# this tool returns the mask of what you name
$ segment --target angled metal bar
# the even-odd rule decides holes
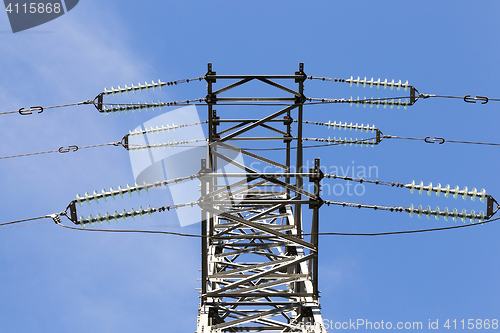
[[[285,258],[270,262],[259,263],[248,266],[233,269],[223,274],[228,275],[233,275],[238,276],[239,273],[242,273],[251,271],[260,270],[266,267],[273,266],[278,264],[290,262],[296,258],[290,257],[289,258]],[[211,277],[218,277],[219,274],[215,274],[210,276]],[[231,263],[232,265],[236,265],[237,264]]]
[[[267,333],[274,332],[282,332],[283,328],[284,327],[278,326],[244,326],[242,327],[232,327],[231,329],[235,332],[269,332]]]
[[[286,277],[306,278],[310,276],[307,274],[296,274],[282,273],[280,274],[270,274],[266,276],[261,278],[261,280],[275,279],[288,278]],[[212,278],[231,279],[233,279],[236,277],[234,275],[216,274],[208,277]],[[268,302],[267,305],[269,305]]]
[[[250,123],[252,123],[249,121],[244,121],[240,123],[230,127],[229,128],[218,132],[217,134],[219,135],[224,134],[231,131],[241,127]]]
[[[254,154],[243,149],[237,148],[227,144],[223,142],[216,142],[216,144],[228,149],[239,152],[247,156],[254,158],[258,160],[281,168],[282,169],[287,169],[286,165],[276,162],[258,155]]]
[[[259,292],[257,293],[239,293],[241,294],[233,293],[223,297],[228,298],[232,298],[236,299],[242,297],[251,298],[278,297],[283,298],[295,299],[299,297],[311,297],[315,295],[313,293],[301,292],[292,292],[294,293],[286,292],[266,292],[268,293]]]
[[[254,128],[261,125],[262,124],[271,119],[273,119],[297,107],[297,105],[292,105],[261,119],[258,121],[232,133],[220,139],[214,141],[219,141],[223,142],[233,138]]]
[[[228,189],[231,190],[234,188],[238,188],[244,185],[246,185],[246,190],[263,185],[269,181],[265,180],[264,180],[254,184],[249,184],[249,183],[248,179],[244,179],[242,180],[241,180],[223,187],[220,189],[214,191],[204,196],[204,198],[208,199],[221,194],[228,191]]]
[[[218,95],[223,92],[227,91],[241,85],[250,81],[254,79],[253,77],[247,77],[242,80],[235,83],[229,85],[214,92],[213,91],[213,95]]]
[[[316,173],[307,172],[301,173],[297,173],[275,172],[267,172],[263,173],[259,172],[247,173],[237,173],[235,172],[227,173],[206,173],[202,176],[215,177],[236,177],[238,178],[243,177],[248,178],[254,180],[263,177],[272,178],[277,179],[287,177],[313,177],[317,175]],[[239,164],[243,169],[244,166],[245,165]],[[226,156],[222,154],[218,153],[220,156]]]
[[[287,133],[283,131],[277,129],[271,126],[265,124],[261,124],[260,126],[273,131],[282,135],[285,136],[287,135]]]
[[[267,318],[263,318],[261,319],[257,319],[256,322],[259,323],[266,325],[265,328],[270,327],[275,327],[269,325],[276,325],[281,326],[280,330],[287,329],[285,328],[294,329],[300,328],[295,324],[293,322],[291,323],[287,323],[281,322]],[[232,312],[241,316],[248,316],[245,312],[240,309],[239,310],[233,309],[229,309],[225,308],[226,311],[228,311]],[[297,305],[293,308],[297,309],[300,308],[300,305]],[[291,309],[287,311],[286,312],[290,312],[294,310],[295,309]],[[241,329],[245,329],[247,327],[241,327]],[[268,332],[268,328],[264,331]],[[283,310],[282,314],[285,313]]]
[[[216,258],[233,256],[248,253],[255,253],[259,251],[257,250],[262,250],[275,248],[283,246],[288,245],[288,243],[280,242],[278,243],[255,243],[254,247],[235,251],[227,252],[220,253],[215,255]]]
[[[250,287],[242,287],[238,289],[235,293],[243,293],[250,292],[256,290],[261,290],[280,285],[286,284],[292,282],[294,282],[303,278],[295,277],[288,277],[288,276],[283,278],[276,281],[265,283],[264,283]],[[221,295],[221,296],[225,295],[229,295],[233,292],[229,291],[222,294]]]
[[[212,305],[217,305],[221,307],[224,306],[238,305],[239,306],[266,306],[271,305],[270,303],[277,306],[282,305],[288,305],[290,304],[301,305],[301,302],[289,303],[291,302],[277,302],[279,301],[274,302],[271,300],[272,301],[260,302],[249,302],[245,301],[237,302],[221,302],[213,303],[207,302],[207,304]]]
[[[225,248],[229,248],[234,249],[242,247],[251,247],[253,246],[258,247],[268,243],[245,242],[247,243],[236,242],[234,243],[229,243],[225,245]],[[279,246],[288,245],[288,243],[287,243],[283,243]]]
[[[263,225],[264,224],[260,224],[253,222],[251,222],[241,218],[222,212],[219,216],[235,221],[258,230],[260,230],[279,237],[283,239],[288,240],[295,244],[300,245],[316,252],[316,247],[312,244],[295,237],[296,236],[281,233]]]
[[[301,94],[293,90],[279,84],[269,80],[267,78],[259,77],[257,79],[270,85],[285,91],[294,95],[298,97],[301,97]]]
[[[233,233],[229,236],[218,236],[218,234],[211,237],[214,239],[222,239],[229,240],[242,238],[240,239],[267,239],[272,240],[278,237],[273,235],[268,235],[264,232],[260,231],[261,232],[256,232],[251,234],[241,235],[236,235]],[[278,231],[289,231],[295,229],[295,225],[279,225],[277,226],[270,226],[273,230]],[[239,223],[224,223],[225,227],[216,227],[220,229],[224,229],[228,227],[245,228],[245,226],[243,226]]]
[[[285,183],[287,182],[280,181],[272,177],[260,176],[264,179],[270,182],[281,186],[286,189],[288,189],[296,193],[302,194],[314,200],[319,199],[315,195],[303,190],[295,185]],[[254,174],[258,174],[256,171],[233,160],[218,152],[214,151],[213,154],[229,163],[234,165],[246,171]],[[300,177],[296,178],[300,180]],[[298,202],[293,202],[296,203]]]
[[[216,325],[214,325],[214,328],[218,329],[222,329],[227,328],[238,325],[247,323],[252,321],[256,319],[268,317],[293,308],[292,304],[287,306],[285,306],[270,310],[266,311],[253,315],[242,318],[225,323]]]
[[[271,212],[276,210],[286,205],[287,204],[277,204],[279,205],[274,205],[274,206],[255,215],[250,218],[249,221],[253,221],[258,220],[263,216],[270,213]]]
[[[313,253],[305,256],[297,258],[287,263],[279,264],[275,267],[263,272],[252,275],[248,277],[232,283],[225,286],[219,289],[209,292],[204,296],[212,297],[221,295],[225,291],[229,290],[234,289],[244,284],[257,279],[261,278],[267,274],[274,273],[278,271],[300,263],[308,260],[314,256]]]

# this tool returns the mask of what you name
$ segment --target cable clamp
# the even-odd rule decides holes
[[[44,109],[43,108],[42,106],[33,106],[29,109],[24,110],[26,109],[23,108],[20,108],[18,112],[22,115],[30,115],[33,113],[30,111],[38,111],[38,113],[42,113]]]
[[[487,97],[483,96],[481,96],[471,97],[471,95],[467,95],[463,98],[465,102],[472,103],[476,103],[476,101],[484,101],[480,104],[484,104],[488,103],[489,99]]]
[[[60,153],[66,153],[71,151],[75,152],[79,149],[78,146],[74,145],[72,146],[68,146],[68,148],[60,147],[59,150]]]
[[[446,139],[438,137],[434,137],[434,139],[430,139],[430,137],[426,137],[425,139],[424,137],[424,141],[427,143],[433,143],[438,142],[436,143],[442,144],[446,141],[444,140]]]
[[[62,222],[59,216],[59,214],[55,213],[53,214],[51,214],[46,217],[48,217],[52,218],[56,224],[61,224]]]
[[[78,146],[74,145],[70,146],[67,147],[69,148],[60,147],[59,150],[60,153],[66,153],[71,151],[75,152],[79,149]]]

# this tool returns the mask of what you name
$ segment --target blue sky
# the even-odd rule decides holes
[[[1,112],[38,105],[46,106],[90,100],[106,87],[161,79],[167,81],[205,75],[207,62],[212,62],[218,74],[292,74],[303,61],[307,75],[347,78],[352,76],[408,81],[423,93],[464,96],[469,94],[500,98],[498,60],[499,5],[497,1],[412,2],[392,1],[231,1],[147,2],[82,0],[71,12],[47,24],[12,35],[6,13],[0,19],[0,88]],[[200,264],[199,241],[160,235],[93,233],[67,230],[50,223],[39,225],[0,229],[0,330],[7,332],[137,332],[192,331],[196,330],[198,271]],[[439,320],[441,326],[448,319],[499,319],[500,276],[499,223],[424,234],[371,237],[321,236],[320,241],[320,281],[322,316],[335,322],[362,319],[394,322]],[[121,147],[102,147],[65,154],[53,154],[0,160],[2,223],[62,211],[75,195],[134,182],[128,153]],[[500,182],[496,176],[499,148],[448,143],[440,145],[417,141],[385,140],[376,148],[332,147],[306,149],[305,160],[312,161],[318,156],[326,169],[374,166],[380,180],[409,183],[411,180],[480,188],[500,198]],[[452,140],[498,142],[499,103],[469,104],[460,100],[422,99],[406,110],[333,105],[307,106],[304,119],[315,121],[337,121],[374,124],[386,134],[413,137],[441,137]],[[0,156],[51,150],[70,145],[81,146],[119,141],[124,134],[161,113],[155,112],[105,117],[90,105],[50,110],[33,116],[2,115]],[[324,206],[321,211],[321,232],[375,232],[452,226],[463,222],[409,218],[407,214]],[[412,194],[407,190],[367,186],[363,196],[324,194],[323,199],[404,206],[417,205],[484,210],[484,204]],[[396,91],[351,87],[337,83],[307,80],[305,94],[309,97],[342,98],[398,96]],[[205,97],[205,82],[195,82],[137,96],[137,102]],[[181,229],[174,215],[163,213],[153,218],[112,227],[199,232],[199,224]],[[306,137],[347,136],[351,134],[304,125]],[[157,191],[139,199],[154,206],[170,202],[171,198]],[[125,201],[117,203],[128,209],[137,202]],[[259,92],[259,86],[249,86],[248,94]],[[201,116],[206,118],[206,109],[198,107]]]

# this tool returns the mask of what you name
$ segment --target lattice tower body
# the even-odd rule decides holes
[[[326,332],[320,311],[318,284],[318,235],[303,237],[302,205],[307,205],[312,211],[310,224],[312,234],[317,233],[319,225],[319,209],[323,203],[320,197],[320,182],[323,177],[317,158],[313,169],[303,170],[302,141],[302,117],[304,100],[303,87],[306,78],[302,63],[295,75],[217,75],[209,63],[206,77],[208,94],[206,100],[208,107],[209,131],[207,159],[202,160],[201,194],[202,220],[202,247],[201,292],[197,328],[197,333],[220,332]],[[258,81],[286,92],[289,97],[220,97],[227,91],[243,85],[251,81]],[[238,116],[227,118],[219,116],[214,108],[235,108],[235,103],[275,103],[288,105],[259,119],[240,118],[239,116],[257,113],[228,110],[229,114]],[[256,141],[283,142],[283,150],[274,154],[276,158],[271,159],[234,147],[234,142]],[[245,160],[258,161],[260,168],[252,168],[252,163],[243,164],[232,158],[228,152],[245,155]],[[292,135],[292,117],[296,117],[298,126],[296,136]],[[276,82],[294,82],[299,88],[294,90]],[[216,83],[233,81],[227,86],[214,91]],[[225,172],[221,164],[230,165],[239,172]],[[313,190],[307,192],[304,188],[304,179],[309,181]],[[263,129],[268,130],[273,136],[262,136]],[[271,168],[280,172],[262,172]],[[267,110],[273,106],[258,106]],[[259,104],[246,107],[253,109]]]

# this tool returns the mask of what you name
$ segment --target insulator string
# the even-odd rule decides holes
[[[183,83],[188,83],[194,81],[200,81],[205,78],[205,76],[201,76],[193,79],[184,79],[173,81],[167,82],[163,82],[160,80],[157,82],[152,81],[152,83],[147,83],[143,84],[139,83],[136,87],[133,83],[130,87],[126,85],[122,89],[119,85],[117,88],[111,87],[111,89],[104,88],[104,92],[102,94],[105,96],[120,94],[121,95],[126,92],[128,94],[131,92],[136,93],[137,91],[141,92],[144,90],[148,91],[151,89],[156,90],[156,88],[162,89],[162,87],[167,86],[171,86]]]
[[[78,194],[76,196],[75,202],[82,206],[85,202],[90,205],[93,200],[98,204],[99,203],[99,199],[103,199],[105,202],[110,196],[114,201],[119,195],[122,199],[126,193],[130,195],[128,196],[132,196],[132,193],[137,192],[138,195],[140,195],[140,191],[144,190],[147,194],[150,188],[165,186],[170,184],[182,182],[186,180],[192,180],[198,177],[201,174],[195,174],[187,176],[180,177],[162,181],[157,181],[150,184],[145,181],[143,185],[136,185],[131,187],[128,183],[124,189],[120,185],[116,191],[111,187],[109,192],[103,189],[102,192],[94,191],[92,195],[88,194],[88,191],[83,197]]]
[[[407,234],[439,231],[455,229],[468,227],[477,226],[497,221],[500,217],[485,221],[483,223],[467,224],[456,226],[443,227],[439,228],[423,229],[400,231],[373,233],[348,233],[332,232],[310,233],[305,233],[301,235],[305,236],[315,235],[324,236],[377,236],[392,235]],[[141,230],[118,230],[96,229],[85,229],[63,225],[60,220],[54,220],[57,225],[73,230],[101,232],[126,233],[138,233],[157,234],[174,235],[184,237],[203,238],[207,238],[207,235],[190,234],[173,232],[163,231]],[[275,237],[274,235],[269,237]]]
[[[367,78],[362,79],[358,76],[356,80],[352,75],[350,79],[336,78],[320,77],[308,76],[307,78],[312,80],[331,81],[336,82],[349,83],[351,87],[355,83],[357,87],[361,84],[364,88],[368,85],[371,89],[374,85],[377,89],[382,86],[385,90],[388,87],[392,89],[396,87],[398,91],[400,88],[404,88],[405,91],[412,86],[408,84],[407,80],[404,84],[400,79],[397,83],[395,80],[389,82],[386,78],[385,81],[380,81],[380,77],[376,82],[372,77],[371,80],[367,80]]]

